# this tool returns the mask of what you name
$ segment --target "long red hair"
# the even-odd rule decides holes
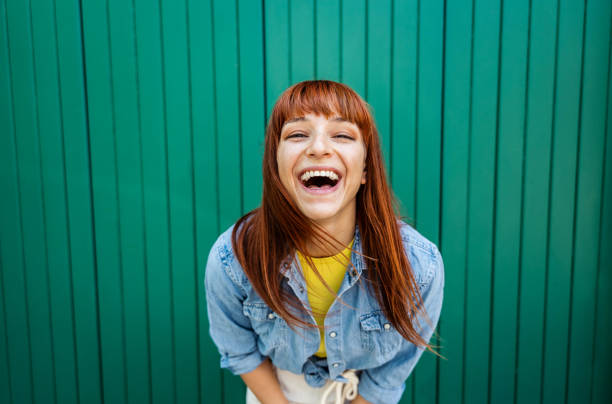
[[[285,90],[274,105],[265,133],[265,148],[263,162],[263,197],[261,206],[241,217],[233,228],[232,243],[236,256],[255,290],[270,308],[292,325],[315,326],[300,319],[292,308],[304,310],[295,297],[281,286],[282,278],[281,266],[288,256],[293,257],[296,251],[306,251],[308,241],[337,249],[341,243],[322,228],[301,213],[282,184],[279,175],[277,165],[277,153],[282,127],[287,120],[311,113],[326,116],[338,115],[357,125],[361,131],[366,150],[365,170],[369,179],[360,188],[356,197],[356,221],[360,231],[362,246],[362,254],[369,269],[363,273],[385,316],[403,337],[417,346],[424,347],[437,354],[415,329],[415,320],[420,312],[431,325],[423,304],[422,298],[409,261],[405,252],[397,220],[397,204],[388,183],[377,129],[367,103],[355,92],[344,84],[326,80],[314,80],[297,83]]]

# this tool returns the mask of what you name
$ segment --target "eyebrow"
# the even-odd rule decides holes
[[[286,121],[284,125],[296,122],[304,121],[308,120],[304,117],[297,117]],[[349,120],[343,117],[339,116],[330,119],[330,121],[337,122],[350,122]]]

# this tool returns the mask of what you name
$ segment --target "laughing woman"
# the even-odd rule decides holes
[[[378,133],[368,106],[351,88],[339,83],[321,80],[301,82],[287,89],[276,102],[266,129],[263,165],[263,197],[261,206],[245,215],[221,235],[211,249],[205,273],[206,296],[211,335],[221,355],[221,366],[242,377],[247,386],[246,403],[397,403],[401,398],[407,379],[425,349],[435,353],[429,342],[439,318],[443,297],[444,277],[443,262],[438,247],[398,218],[391,190],[387,182]]]

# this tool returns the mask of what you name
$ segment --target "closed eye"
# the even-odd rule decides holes
[[[350,140],[354,140],[352,136],[344,134],[339,134],[334,137],[339,138],[344,138]]]
[[[302,137],[306,137],[306,135],[302,133],[297,132],[299,133],[294,133],[286,137],[286,139]]]

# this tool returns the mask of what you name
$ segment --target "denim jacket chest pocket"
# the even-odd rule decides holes
[[[380,310],[377,310],[361,315],[359,319],[360,325],[360,335],[362,349],[379,354],[386,357],[396,352],[400,349],[403,337],[396,331],[391,322],[386,319]]]
[[[243,313],[250,321],[253,331],[257,334],[259,342],[262,346],[260,348],[265,351],[276,348],[279,348],[287,344],[287,331],[288,327],[284,319],[283,319],[270,309],[264,302],[260,303],[243,303]]]

